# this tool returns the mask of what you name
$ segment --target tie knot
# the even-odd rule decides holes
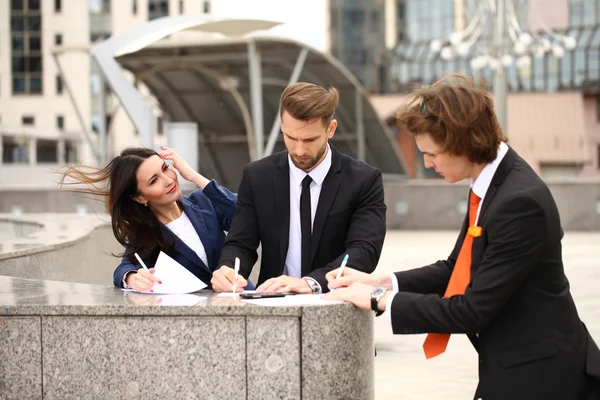
[[[312,179],[308,173],[302,181],[302,188],[309,188],[312,181]]]
[[[470,205],[476,206],[480,203],[481,199],[480,197],[476,195],[473,191],[471,191],[470,196]]]

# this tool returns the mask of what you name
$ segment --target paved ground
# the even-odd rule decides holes
[[[390,326],[381,318],[376,318],[375,323],[375,342],[378,354],[375,360],[375,391],[377,400],[397,399],[401,400],[434,399],[455,400],[472,399],[477,380],[476,354],[467,338],[463,335],[456,335],[451,338],[446,353],[431,360],[426,360],[422,351],[422,345],[425,335],[392,335]],[[563,259],[567,276],[570,280],[572,292],[581,317],[588,327],[596,341],[600,343],[600,232],[567,232],[563,240]],[[417,231],[388,231],[380,263],[376,271],[396,271],[425,265],[448,256],[456,239],[457,232]]]

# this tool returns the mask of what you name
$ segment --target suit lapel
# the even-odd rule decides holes
[[[212,265],[212,250],[210,233],[202,216],[196,206],[184,198],[183,201],[184,211],[188,217],[197,232],[202,243],[207,257],[208,265],[209,270],[209,266]],[[200,259],[194,251],[190,249],[197,259],[201,261]],[[183,245],[189,249],[187,245],[183,244]],[[201,262],[202,266],[205,263]]]
[[[342,161],[339,152],[330,145],[332,153],[332,164],[322,184],[321,190],[313,224],[310,250],[311,248],[311,264],[314,259],[320,240],[323,229],[330,209],[337,194],[339,186],[341,182],[341,178],[338,173],[341,171]]]
[[[274,176],[274,188],[276,223],[279,227],[280,243],[280,264],[278,267],[283,271],[284,266],[289,244],[290,208],[290,187],[289,166],[287,158],[289,153],[283,152],[279,161],[277,170]]]
[[[505,180],[517,157],[516,153],[513,149],[509,147],[508,151],[500,163],[493,177],[482,204],[478,223],[481,227],[481,221],[484,216],[487,209],[491,203],[497,191],[497,187],[499,187]]]

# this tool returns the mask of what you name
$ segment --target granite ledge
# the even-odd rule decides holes
[[[169,295],[149,294],[144,295],[120,290],[111,286],[107,286],[0,276],[0,316],[255,316],[278,317],[302,317],[303,310],[307,307],[324,307],[322,306],[290,306],[276,307],[262,306],[245,303],[236,298],[228,297],[218,297],[216,293],[206,290],[187,295],[173,297]],[[325,305],[336,311],[354,308],[350,303]],[[165,304],[158,304],[164,300]]]

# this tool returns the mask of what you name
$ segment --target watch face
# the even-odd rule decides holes
[[[378,288],[377,288],[372,291],[372,296],[375,297],[381,296],[385,291],[385,288],[380,288],[382,287]]]

